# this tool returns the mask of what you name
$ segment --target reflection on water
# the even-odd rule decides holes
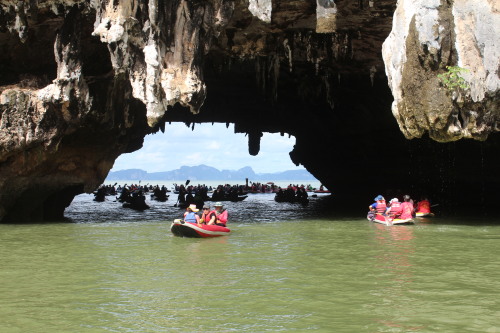
[[[414,278],[413,273],[413,264],[411,260],[415,252],[414,235],[414,226],[397,226],[389,227],[378,224],[373,224],[375,231],[374,236],[380,253],[376,257],[376,268],[384,272],[383,279],[385,279],[384,288],[381,292],[383,296],[383,302],[381,307],[374,310],[381,316],[377,321],[389,329],[397,329],[404,332],[419,331],[424,326],[415,326],[406,324],[404,320],[412,315],[413,309],[407,307],[408,299],[405,297],[411,288],[411,284]]]
[[[360,212],[360,218],[337,218],[314,209],[322,204],[321,199],[312,200],[309,207],[275,203],[270,195],[252,195],[242,203],[229,203],[231,235],[212,239],[193,239],[173,237],[169,231],[169,223],[184,211],[172,206],[176,202],[151,203],[153,209],[141,213],[122,208],[116,202],[94,203],[89,195],[80,195],[68,210],[69,223],[38,225],[0,225],[0,332],[264,332],[269,331],[332,332],[499,332],[500,305],[496,294],[500,287],[499,272],[500,226],[492,221],[474,226],[458,221],[437,219],[412,226],[385,226],[368,222]]]

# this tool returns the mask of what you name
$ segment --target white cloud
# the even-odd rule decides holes
[[[216,141],[211,141],[207,144],[206,149],[213,150],[219,150],[221,148],[222,144],[220,142]]]

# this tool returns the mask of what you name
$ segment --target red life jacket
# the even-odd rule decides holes
[[[429,201],[425,200],[418,202],[417,208],[417,212],[426,213],[430,213],[430,205]]]
[[[387,207],[385,201],[377,201],[376,210],[377,213],[381,214],[385,213]]]
[[[201,222],[205,222],[207,223],[211,220],[212,216],[216,216],[215,210],[210,211],[208,214],[207,213],[204,217],[204,221]]]
[[[391,205],[390,210],[390,214],[395,216],[401,214],[402,210],[401,203],[399,202],[392,202]]]

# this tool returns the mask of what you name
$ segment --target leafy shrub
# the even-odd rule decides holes
[[[446,66],[447,72],[438,75],[443,85],[451,92],[464,92],[470,88],[470,86],[466,80],[462,77],[461,72],[467,72],[470,70],[456,66]]]

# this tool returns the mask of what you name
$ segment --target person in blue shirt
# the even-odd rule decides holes
[[[369,206],[369,210],[368,217],[372,220],[374,219],[376,214],[378,214],[385,215],[385,214],[387,207],[386,202],[385,204],[385,199],[382,195],[378,195],[375,199],[374,198],[375,202]]]
[[[200,218],[198,214],[196,214],[199,210],[196,206],[195,204],[191,204],[186,208],[186,212],[184,214],[184,222],[193,223],[200,225]]]

